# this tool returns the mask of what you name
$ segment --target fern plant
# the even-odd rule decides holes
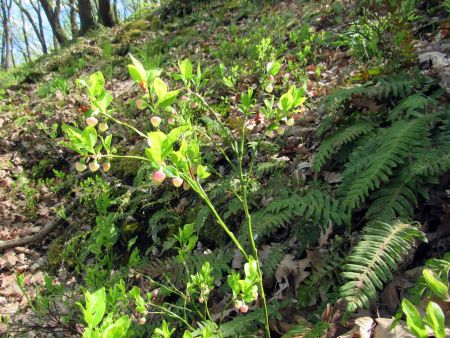
[[[289,225],[310,222],[317,226],[319,236],[321,228],[326,228],[330,221],[339,225],[347,222],[348,220],[345,212],[337,200],[333,198],[329,194],[312,188],[302,195],[294,193],[285,197],[277,198],[272,201],[263,209],[254,213],[255,232],[260,236],[268,235],[280,228]]]
[[[365,226],[362,238],[346,261],[347,262],[341,275],[347,282],[340,289],[340,296],[347,301],[347,308],[348,314],[358,309],[369,306],[370,301],[376,297],[377,289],[381,289],[384,284],[392,278],[392,271],[396,270],[397,266],[411,249],[416,238],[427,243],[426,235],[420,230],[416,224],[411,224],[399,222],[395,222],[391,224],[382,222],[376,222]]]
[[[362,121],[339,130],[323,141],[314,159],[314,162],[312,168],[316,172],[320,171],[321,168],[331,156],[337,152],[346,144],[355,140],[360,136],[368,133],[373,130],[375,124],[366,121]]]
[[[382,183],[387,182],[392,175],[394,168],[404,163],[406,159],[420,147],[427,140],[429,135],[429,118],[421,118],[408,121],[401,120],[395,123],[389,128],[381,130],[377,135],[380,140],[380,144],[375,153],[365,155],[366,162],[362,168],[355,168],[350,160],[346,169],[343,173],[344,180],[339,192],[343,199],[343,206],[349,210],[359,207],[371,191],[379,188]]]

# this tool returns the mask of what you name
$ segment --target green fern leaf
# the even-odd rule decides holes
[[[404,118],[408,119],[414,117],[419,117],[423,116],[426,112],[426,108],[431,104],[436,101],[426,96],[421,93],[416,93],[405,98],[396,106],[389,112],[388,121],[393,121],[398,120]]]
[[[267,248],[267,247],[262,249],[264,250],[268,250],[267,256],[264,258],[262,269],[263,275],[269,278],[273,277],[278,266],[284,256],[284,252],[282,244],[274,243]],[[263,251],[259,251],[260,254]]]
[[[320,146],[319,150],[314,159],[314,162],[312,168],[315,172],[319,172],[321,168],[330,157],[341,149],[343,145],[353,141],[360,136],[368,133],[374,128],[374,124],[369,122],[363,121],[339,130],[324,140]]]
[[[391,224],[380,222],[376,222],[366,226],[361,240],[354,249],[352,253],[348,258],[344,270],[341,274],[348,282],[340,288],[340,296],[347,301],[347,311],[350,313],[360,308],[368,307],[371,300],[376,297],[377,289],[381,289],[384,284],[392,278],[392,271],[396,270],[397,266],[412,247],[415,238],[427,242],[425,234],[415,225],[398,222]]]
[[[371,196],[374,200],[369,207],[365,217],[370,222],[377,220],[380,221],[391,221],[397,218],[405,220],[410,219],[413,215],[415,206],[417,206],[416,185],[416,181],[409,173],[410,168],[408,166],[407,169],[383,186]]]
[[[343,173],[344,180],[339,192],[341,196],[344,196],[342,205],[349,210],[357,208],[372,191],[379,188],[382,183],[388,181],[392,174],[395,167],[403,163],[408,156],[418,148],[429,137],[428,118],[422,118],[409,121],[399,121],[395,123],[389,128],[378,134],[380,144],[375,153],[361,154],[363,159],[359,158],[357,161],[361,167],[355,169],[355,165],[350,161]]]

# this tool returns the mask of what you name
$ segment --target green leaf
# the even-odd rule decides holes
[[[211,175],[209,174],[211,173],[207,172],[207,167],[202,165],[198,165],[197,170],[197,174],[199,178],[205,179]]]
[[[162,100],[166,95],[168,91],[167,85],[165,83],[161,78],[157,77],[156,76],[153,83],[153,87],[158,98],[158,100]]]
[[[182,76],[185,81],[187,81],[191,79],[193,74],[193,69],[191,61],[188,59],[186,59],[180,62],[180,60],[178,63],[180,70]]]
[[[273,62],[269,62],[266,67],[266,70],[269,75],[276,76],[279,72],[281,68],[282,63],[279,61],[275,61]]]
[[[135,300],[136,309],[139,313],[144,314],[146,313],[146,305],[144,300],[141,295],[140,290],[137,286],[134,286],[130,292],[130,294]]]
[[[147,74],[142,64],[135,58],[130,54],[130,58],[131,58],[133,64],[132,65],[128,65],[128,69],[131,77],[132,77],[132,79],[138,82],[145,81],[147,81]]]
[[[252,257],[251,256],[249,260],[244,266],[245,277],[251,280],[256,280],[258,276],[258,262]]]
[[[102,72],[98,71],[90,75],[89,80],[89,84],[88,91],[90,96],[93,97],[97,97],[103,93],[104,89],[105,80],[103,75]]]
[[[112,134],[110,134],[105,138],[104,143],[105,149],[109,152],[111,146],[112,140]]]
[[[424,322],[431,327],[433,331],[436,338],[445,338],[445,317],[443,312],[439,305],[435,303],[430,301],[426,309],[426,315],[424,319]]]
[[[433,273],[430,269],[424,269],[423,274],[424,277],[427,284],[433,293],[441,299],[444,300],[448,300],[449,296],[448,287],[443,283],[436,278]]]
[[[238,272],[233,272],[232,274],[227,277],[227,282],[234,294],[235,295],[239,294],[240,292],[240,286],[239,284],[240,276]]]
[[[167,92],[163,98],[162,96],[162,98],[158,96],[158,100],[157,105],[159,108],[164,108],[169,106],[175,102],[178,94],[179,94],[181,90],[175,90],[173,91]]]
[[[185,331],[182,338],[194,338],[194,337],[191,332],[187,331]]]
[[[428,337],[428,332],[425,327],[418,311],[412,303],[406,299],[403,299],[402,304],[402,309],[406,316],[407,320],[407,325],[411,332],[419,338],[424,338]]]
[[[85,295],[86,307],[84,312],[86,321],[89,327],[96,327],[101,321],[104,315],[106,308],[106,292],[104,287],[99,289],[93,293],[88,292],[90,291],[85,291]],[[86,314],[88,315],[86,319]]]
[[[292,95],[288,92],[288,93],[283,94],[280,98],[278,105],[278,106],[282,111],[286,112],[291,109],[292,105],[293,99]]]
[[[103,330],[101,337],[104,338],[121,338],[125,336],[131,324],[131,320],[128,316],[124,315],[118,319],[113,323],[109,325],[104,329]]]
[[[145,153],[148,158],[153,161],[156,166],[161,166],[164,159],[162,155],[163,155],[163,142],[166,140],[167,136],[163,132],[159,131],[154,131],[156,132],[149,132],[148,134],[149,140],[148,138],[148,143],[150,147],[145,149]]]
[[[106,113],[107,111],[107,109],[111,102],[113,98],[111,94],[110,93],[105,91],[100,97],[95,100],[94,104],[101,112]]]
[[[291,87],[289,91],[291,94],[293,98],[292,104],[291,108],[294,108],[302,104],[306,101],[306,97],[304,97],[304,90],[299,88]]]
[[[189,125],[184,125],[179,127],[178,127],[171,130],[167,136],[167,141],[172,144],[173,144],[178,141],[181,135],[186,132],[192,129],[193,128]]]
[[[97,132],[95,128],[90,126],[87,126],[84,130],[82,134],[83,144],[90,152],[95,153],[95,152],[94,148],[97,142]]]

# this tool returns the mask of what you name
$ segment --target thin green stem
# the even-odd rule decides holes
[[[224,149],[220,146],[216,144],[215,143],[213,139],[207,134],[204,132],[200,130],[197,130],[199,133],[207,138],[208,138],[209,141],[214,144],[214,147],[218,148],[220,152],[221,152],[225,159],[230,165],[234,170],[235,168],[235,166],[226,153]]]
[[[225,313],[226,309],[235,301],[235,298],[232,297],[231,299],[225,306],[222,310],[219,322],[220,324],[224,321],[223,320]]]
[[[106,155],[102,155],[102,158],[123,158],[136,159],[144,161],[151,162],[150,160],[144,157],[131,155],[116,155],[108,154]]]
[[[261,269],[260,267],[256,243],[255,244],[253,232],[251,215],[248,206],[248,188],[249,176],[245,177],[243,170],[243,161],[245,146],[245,133],[246,115],[244,112],[244,119],[241,133],[241,139],[240,150],[238,154],[239,174],[240,179],[242,186],[242,199],[241,199],[247,223],[247,227],[248,235],[251,246],[253,253],[254,258],[257,262],[258,282],[259,290],[264,314],[265,328],[267,338],[271,337],[269,322],[269,318],[266,299],[264,289]],[[251,172],[253,165],[251,162]]]
[[[238,249],[242,254],[248,262],[248,256],[244,249],[235,236],[222,219],[215,208],[207,195],[199,183],[192,178],[189,174],[183,173],[182,172],[181,176],[197,193],[201,197],[208,207],[213,214],[219,224],[233,242]]]
[[[101,113],[101,114],[115,122],[128,128],[132,130],[138,134],[139,135],[147,139],[148,139],[148,136],[144,133],[140,131],[136,128],[132,126],[127,123],[117,119],[108,114],[104,113]]]
[[[190,330],[194,330],[194,327],[193,327],[183,318],[175,313],[164,307],[153,303],[151,302],[149,302],[150,305],[158,309],[172,317],[178,319],[184,323]]]
[[[259,262],[258,254],[256,245],[254,239],[252,225],[251,215],[249,211],[247,200],[247,187],[245,186],[243,190],[243,205],[247,223],[248,230],[248,234],[254,257],[257,261],[258,281],[261,299],[264,314],[265,328],[267,337],[270,338],[271,334],[270,333],[269,319],[266,299],[264,290],[262,274]]]

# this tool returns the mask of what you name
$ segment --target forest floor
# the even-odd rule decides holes
[[[199,10],[191,14],[172,18],[144,13],[111,30],[102,30],[14,72],[0,93],[0,250],[4,242],[38,234],[57,218],[58,225],[42,239],[2,250],[0,258],[0,323],[0,335],[46,336],[77,335],[73,325],[61,324],[58,312],[48,319],[46,327],[28,302],[42,291],[45,284],[62,285],[79,293],[82,275],[62,252],[71,238],[89,230],[95,220],[92,210],[93,201],[85,197],[96,192],[92,185],[102,178],[112,186],[130,188],[140,167],[126,163],[114,163],[110,172],[98,175],[83,184],[88,175],[75,174],[74,166],[79,156],[59,144],[64,138],[60,125],[80,121],[88,98],[75,86],[75,80],[100,70],[105,74],[107,89],[113,94],[116,110],[138,125],[148,124],[148,117],[135,107],[139,90],[128,77],[129,52],[148,65],[156,64],[162,68],[175,68],[177,60],[188,58],[211,73],[216,73],[219,64],[223,63],[239,92],[258,82],[255,69],[263,68],[272,55],[287,61],[273,83],[283,86],[284,81],[305,84],[308,102],[299,112],[294,126],[288,127],[284,135],[272,139],[280,144],[275,159],[293,170],[286,174],[312,180],[311,164],[320,142],[315,132],[326,114],[321,107],[321,99],[337,88],[350,85],[370,78],[369,69],[376,69],[376,57],[361,61],[350,48],[317,41],[324,33],[339,37],[356,18],[349,16],[355,5],[347,1],[340,10],[325,2],[284,1],[274,5],[250,5],[245,1],[217,1],[210,5],[199,5]],[[443,101],[448,102],[450,90],[450,68],[448,64],[450,26],[441,17],[434,17],[434,30],[421,20],[412,24],[413,59],[407,67],[420,67],[422,73],[433,78],[443,89]],[[373,311],[363,309],[355,315],[351,327],[338,328],[330,337],[338,332],[349,331],[344,337],[388,337],[387,328],[392,308],[396,308],[399,302],[397,292],[411,286],[427,254],[420,252],[417,256],[411,255],[401,267],[401,271],[380,295],[380,317],[376,318]],[[272,278],[269,297],[284,300],[294,297],[297,287],[308,276],[318,257],[334,235],[332,226],[319,237],[307,255],[298,255],[288,237],[283,237],[284,250]],[[435,225],[430,241],[435,243],[432,250],[446,253],[450,247],[450,192],[448,171],[430,195],[440,197],[419,204],[415,214]],[[273,331],[283,336],[302,313],[291,309],[273,323]],[[319,173],[321,180],[332,187],[342,182],[342,173],[332,168]],[[217,81],[211,85],[218,90],[208,95],[215,102],[233,92]],[[134,136],[126,134],[117,146],[132,151],[141,149]],[[361,108],[370,113],[379,110],[378,101],[359,102]],[[181,198],[167,207],[179,214],[189,205]],[[142,213],[127,213],[128,224],[142,223]],[[86,207],[65,210],[71,201],[87,199]],[[281,235],[275,234],[260,248],[274,247]],[[130,272],[129,277],[136,285],[145,285],[145,281]],[[411,336],[401,324],[393,336]],[[301,29],[305,23],[311,30],[306,32],[312,41],[303,40]],[[204,249],[214,249],[211,239],[204,239]],[[156,244],[142,248],[142,252],[158,250]],[[239,67],[239,74],[233,74],[233,66]],[[292,32],[298,31],[299,36],[297,41]],[[109,126],[119,132],[123,132],[120,128]],[[308,55],[305,46],[313,50]]]

